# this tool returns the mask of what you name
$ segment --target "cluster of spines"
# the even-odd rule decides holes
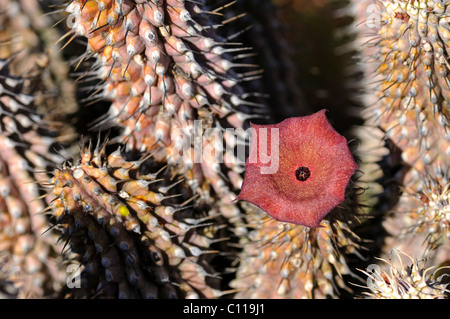
[[[21,77],[10,74],[10,60],[0,60],[0,106],[1,110],[0,123],[0,201],[1,211],[0,215],[2,230],[0,237],[1,250],[7,254],[6,258],[9,262],[5,264],[7,274],[11,275],[11,279],[20,289],[22,296],[42,297],[53,293],[60,288],[63,279],[58,265],[59,253],[55,235],[48,228],[48,220],[44,214],[46,205],[41,197],[42,193],[39,186],[39,181],[46,178],[45,172],[48,166],[60,158],[52,148],[58,148],[59,142],[59,132],[52,129],[42,116],[35,112],[35,97],[25,92],[33,87],[33,82],[38,81],[39,77]]]
[[[426,170],[424,174],[418,178],[417,184],[408,184],[398,204],[398,213],[406,215],[404,229],[402,235],[407,235],[411,233],[420,233],[425,235],[426,239],[426,249],[432,250],[441,246],[448,246],[450,238],[450,175],[449,167],[437,167],[437,169]]]
[[[217,158],[202,158],[199,165],[194,153],[194,120],[202,124],[201,133],[211,128],[223,131],[227,128],[242,128],[246,119],[260,117],[264,112],[263,106],[252,101],[253,93],[245,92],[240,83],[254,79],[253,71],[238,73],[239,68],[250,69],[255,66],[237,62],[247,54],[232,55],[237,52],[250,50],[216,35],[216,29],[229,22],[217,19],[230,4],[226,3],[214,9],[205,1],[70,1],[65,10],[71,14],[68,20],[75,21],[71,33],[88,37],[88,55],[97,59],[95,76],[105,81],[96,88],[96,97],[111,99],[112,103],[109,113],[100,119],[95,127],[100,129],[116,123],[123,129],[121,137],[127,148],[143,151],[160,150],[154,157],[169,163],[180,164],[194,188],[201,188],[204,181],[209,182],[220,196],[229,196],[230,188],[239,189],[239,179],[234,178],[234,170],[240,171],[232,161],[225,165],[217,165]],[[190,139],[187,149],[179,150],[180,134]],[[202,145],[220,149],[221,145],[216,146],[207,141],[200,141]],[[225,139],[224,144],[233,143]]]
[[[358,259],[362,257],[364,242],[354,231],[363,215],[362,207],[357,204],[356,195],[346,197],[346,201],[334,209],[326,219],[322,221],[320,228],[312,228],[286,223],[281,223],[269,217],[263,217],[259,211],[248,212],[250,224],[253,228],[248,237],[250,241],[243,243],[244,247],[241,257],[241,263],[233,287],[239,290],[237,298],[335,298],[345,291],[352,291],[345,276],[358,277],[349,266],[349,256],[353,255]],[[357,192],[355,187],[352,192]]]
[[[400,265],[397,266],[392,260],[388,261],[383,259],[384,265],[388,265],[389,268],[387,272],[381,268],[374,268],[361,271],[367,276],[367,285],[365,288],[370,291],[365,291],[361,298],[372,299],[448,299],[450,292],[448,288],[448,271],[445,266],[439,267],[432,267],[426,268],[426,261],[422,260],[415,260],[401,251],[395,251],[399,261]],[[401,255],[405,255],[410,261],[409,265],[404,266]]]
[[[214,271],[211,261],[219,252],[213,248],[215,244],[226,240],[224,233],[224,221],[210,206],[197,203],[193,208],[191,203],[194,199],[182,179],[173,180],[170,168],[164,167],[155,170],[158,166],[147,157],[139,161],[126,161],[119,149],[107,156],[103,145],[93,149],[88,147],[83,150],[79,161],[74,165],[67,165],[56,170],[50,184],[54,198],[51,202],[56,219],[63,230],[62,238],[70,245],[82,270],[82,288],[70,290],[67,295],[71,297],[152,298],[181,298],[216,297],[220,295],[220,271]]]
[[[383,172],[395,171],[396,190],[386,184],[394,181],[384,177],[383,185],[392,191],[388,196],[392,198],[393,207],[389,208],[395,213],[383,223],[391,236],[384,248],[399,248],[411,238],[408,234],[423,238],[422,254],[429,255],[430,250],[446,249],[448,232],[448,203],[446,194],[450,144],[449,115],[449,69],[447,61],[449,36],[446,13],[450,8],[446,2],[438,1],[379,1],[371,4],[372,20],[367,22],[364,18],[361,23],[372,23],[376,33],[370,35],[365,43],[366,56],[368,64],[367,75],[374,80],[368,86],[366,117],[365,125],[380,128],[384,139],[388,142],[391,160],[380,162]],[[410,247],[408,251],[418,253],[417,247]],[[394,151],[398,150],[398,159]],[[392,167],[382,167],[387,164]]]
[[[449,69],[444,58],[447,54],[447,39],[449,35],[445,26],[447,5],[440,2],[433,2],[417,1],[413,3],[396,1],[391,3],[384,3],[386,9],[381,18],[382,25],[379,31],[379,37],[374,45],[380,48],[378,54],[374,57],[379,65],[377,70],[381,84],[377,93],[380,102],[369,109],[371,115],[386,133],[402,150],[402,159],[419,172],[423,172],[424,167],[432,163],[447,164],[450,149],[449,124],[450,110],[448,104],[450,87],[448,83]]]

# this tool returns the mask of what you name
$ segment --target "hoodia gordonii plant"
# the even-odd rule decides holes
[[[193,120],[201,120],[202,130],[213,127],[223,131],[227,128],[244,128],[245,119],[261,117],[267,113],[252,85],[247,87],[247,82],[259,76],[260,70],[252,65],[236,62],[253,56],[240,44],[231,41],[241,30],[223,31],[238,16],[228,11],[232,3],[224,3],[211,8],[208,3],[171,1],[140,2],[136,1],[72,1],[62,7],[71,14],[67,22],[74,21],[67,36],[83,35],[88,38],[88,51],[76,62],[92,57],[97,61],[89,75],[105,81],[94,88],[99,98],[109,98],[113,104],[109,112],[99,119],[94,129],[116,125],[124,129],[117,140],[126,145],[121,152],[107,152],[104,146],[82,148],[80,160],[58,164],[50,183],[42,184],[50,188],[48,201],[65,249],[71,247],[66,260],[79,266],[81,273],[80,289],[62,289],[61,297],[218,297],[228,292],[220,277],[228,275],[226,267],[235,257],[232,239],[241,236],[243,241],[234,247],[240,248],[248,242],[246,228],[259,228],[267,217],[242,203],[229,203],[233,193],[226,188],[240,189],[242,169],[231,160],[220,165],[217,158],[203,158],[203,163],[191,163],[184,153],[170,153],[176,129],[180,128],[192,136]],[[335,287],[344,287],[340,274],[351,274],[340,253],[354,253],[360,239],[346,226],[350,213],[335,222],[317,236],[314,231],[295,227],[285,238],[299,237],[299,243],[293,240],[292,287],[280,296],[319,297],[333,295]],[[311,274],[310,269],[314,274],[305,294],[296,281],[304,274]],[[299,254],[304,249],[312,251],[304,257],[318,262],[301,262]],[[248,251],[242,255],[240,267],[246,268],[245,262],[252,259]],[[337,241],[351,248],[333,251],[333,243]],[[136,159],[130,151],[143,152],[142,161],[131,161]],[[265,229],[271,236],[278,222],[269,220],[273,225]],[[323,254],[332,261],[330,265],[321,267]],[[320,237],[320,253],[316,253],[315,237]],[[313,293],[310,286],[320,285],[320,293]],[[233,72],[238,68],[246,68],[244,73]],[[182,157],[181,165],[177,165],[177,155]],[[257,238],[250,238],[251,245],[258,242]],[[213,142],[201,140],[206,146]],[[69,288],[77,288],[77,281]],[[231,143],[226,135],[226,146]],[[248,210],[248,215],[243,215],[244,208]],[[300,270],[299,264],[308,265]],[[237,285],[239,291],[247,290]]]
[[[449,155],[450,147],[449,69],[448,58],[449,34],[447,13],[450,8],[446,1],[377,1],[367,4],[371,14],[361,21],[369,32],[365,37],[366,62],[369,66],[366,71],[373,80],[368,86],[366,116],[366,126],[381,130],[382,134],[376,134],[387,141],[390,151],[390,160],[385,160],[380,164],[385,172],[396,170],[395,181],[399,198],[391,208],[394,213],[385,222],[385,227],[391,236],[387,241],[386,253],[393,248],[400,248],[411,253],[407,245],[417,254],[430,257],[434,254],[440,255],[440,262],[448,258],[449,219],[448,184]],[[410,243],[419,237],[421,242]],[[392,197],[397,197],[394,187]]]
[[[1,110],[0,123],[0,227],[0,241],[2,264],[2,270],[5,274],[6,278],[20,289],[21,297],[41,297],[49,295],[59,290],[63,284],[64,275],[59,266],[61,257],[59,253],[61,248],[57,244],[57,238],[55,233],[49,230],[50,225],[45,215],[46,204],[38,183],[43,180],[47,179],[45,172],[50,164],[56,161],[55,157],[60,158],[57,154],[51,151],[52,147],[58,147],[60,132],[51,127],[39,114],[35,113],[35,97],[23,92],[34,85],[32,83],[40,78],[36,77],[29,78],[14,76],[9,73],[9,61],[0,60],[0,106]]]
[[[222,289],[221,278],[225,270],[219,262],[214,265],[213,259],[225,251],[230,227],[216,209],[198,201],[194,203],[194,196],[183,179],[175,174],[166,166],[158,167],[151,158],[146,157],[139,161],[127,161],[119,149],[109,155],[105,153],[105,145],[83,148],[79,160],[72,165],[68,164],[54,171],[54,176],[49,184],[53,199],[51,205],[58,223],[62,229],[62,238],[77,256],[72,262],[79,264],[80,282],[63,291],[66,297],[79,298],[86,297],[115,298],[217,298],[226,292]]]
[[[356,146],[340,137],[337,150],[323,142],[330,132],[323,129],[298,129],[281,139],[285,150],[281,158],[282,174],[258,182],[252,169],[243,169],[249,146],[244,130],[251,126],[259,129],[293,116],[325,118],[325,110],[315,114],[310,110],[328,108],[331,125],[339,131],[355,121],[355,108],[341,112],[310,101],[331,101],[317,83],[328,83],[323,77],[338,78],[343,75],[328,57],[308,58],[309,49],[297,53],[300,61],[330,60],[329,68],[301,64],[317,81],[304,101],[296,84],[308,82],[309,78],[295,79],[296,66],[290,62],[283,30],[276,7],[268,1],[156,0],[122,0],[66,1],[57,4],[45,0],[2,1],[12,10],[0,10],[1,98],[2,149],[1,160],[0,296],[5,297],[130,298],[318,298],[359,296],[360,277],[373,278],[357,270],[369,252],[360,225],[374,233],[370,214],[386,206],[373,207],[372,189],[365,191],[359,186],[374,176],[367,172],[368,155],[357,159],[358,173],[352,154]],[[446,261],[448,200],[447,120],[445,62],[445,2],[398,1],[373,1],[384,15],[373,41],[365,43],[373,50],[363,65],[381,78],[365,95],[376,104],[366,107],[366,127],[400,153],[388,152],[380,163],[379,179],[366,184],[367,188],[379,182],[385,188],[379,203],[389,201],[400,219],[384,224],[386,230],[398,225],[399,232],[391,231],[391,242],[375,238],[385,251],[404,244],[403,234],[421,234],[435,260]],[[440,272],[433,274],[408,267],[397,281],[393,276],[374,277],[378,286],[391,285],[403,293],[408,282],[408,294],[413,295],[415,287],[433,287],[432,295],[446,296]],[[339,27],[343,48],[326,50],[326,56],[335,57],[339,50],[349,58],[353,49],[346,23],[348,1],[332,0],[324,7],[330,16],[330,30]],[[72,147],[79,141],[79,152],[60,148],[63,134],[60,129],[73,124],[83,139],[70,139]],[[73,93],[67,71],[70,67],[77,74],[79,110],[65,99]],[[306,20],[312,17],[300,0],[289,4]],[[401,177],[395,180],[397,193],[386,187],[388,176]],[[309,43],[310,34],[301,36],[304,48],[321,41],[319,37]],[[397,159],[403,160],[399,174],[388,175]],[[40,8],[49,15],[30,15],[29,8]],[[370,286],[371,291],[379,297],[387,290]],[[358,83],[339,81],[345,89]],[[284,122],[305,124],[300,117]],[[426,20],[414,10],[428,12]],[[32,239],[23,245],[22,236]],[[277,201],[272,195],[288,197]]]
[[[424,167],[433,163],[438,164],[447,164],[450,150],[448,131],[450,114],[448,103],[448,93],[449,89],[448,76],[449,69],[446,59],[449,36],[447,26],[446,13],[447,5],[439,1],[418,1],[412,2],[400,1],[384,2],[385,10],[381,18],[381,27],[378,32],[379,37],[368,44],[376,43],[379,50],[375,57],[378,62],[378,73],[381,84],[377,93],[380,103],[369,109],[374,115],[372,116],[386,133],[402,150],[402,160],[418,172],[424,172]]]
[[[215,192],[225,200],[231,201],[234,197],[233,189],[238,189],[242,180],[240,176],[242,169],[233,153],[224,153],[223,149],[233,149],[234,138],[224,134],[224,142],[202,134],[209,130],[224,131],[228,129],[243,128],[246,120],[264,116],[267,112],[264,105],[258,102],[258,93],[246,91],[242,85],[258,76],[260,72],[255,65],[239,62],[248,55],[249,48],[236,43],[225,37],[217,35],[217,29],[226,27],[234,18],[223,20],[223,12],[232,4],[227,1],[182,1],[176,0],[156,1],[69,1],[64,9],[70,14],[67,21],[73,21],[70,33],[88,38],[86,57],[94,56],[97,61],[92,75],[105,81],[96,89],[96,96],[112,100],[112,105],[108,113],[98,120],[96,127],[101,128],[116,124],[124,128],[118,140],[125,144],[127,150],[152,151],[156,150],[155,159],[172,164],[179,164],[181,172],[196,192],[201,193],[205,183],[212,186]],[[212,151],[198,153],[198,148],[208,148]]]
[[[62,157],[58,154],[66,154],[61,145],[68,146],[74,135],[66,115],[76,109],[73,93],[73,85],[67,77],[68,69],[62,62],[62,58],[54,52],[50,53],[46,49],[50,47],[56,48],[54,43],[57,39],[57,31],[48,28],[49,20],[44,17],[38,18],[42,14],[36,1],[3,1],[0,13],[0,146],[0,207],[0,249],[1,271],[3,276],[1,289],[5,292],[16,290],[16,296],[20,298],[37,298],[54,296],[61,288],[65,282],[65,272],[62,266],[61,245],[57,242],[58,235],[51,226],[51,219],[46,209],[47,205],[43,197],[45,193],[39,184],[49,178],[48,169],[56,163],[62,163]]]

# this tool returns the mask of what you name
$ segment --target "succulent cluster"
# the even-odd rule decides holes
[[[2,0],[0,10],[0,298],[357,298],[447,298],[449,294],[445,267],[428,268],[412,257],[410,266],[391,267],[390,271],[369,272],[396,249],[439,266],[449,263],[450,66],[447,49],[450,37],[447,1],[361,1],[329,0],[324,2],[252,0],[74,0],[68,1]],[[280,128],[280,174],[262,176],[247,158],[260,151],[255,129]]]
[[[70,292],[72,297],[155,298],[181,298],[215,297],[220,296],[217,275],[220,271],[211,267],[211,261],[216,254],[226,248],[216,249],[216,244],[224,240],[226,235],[225,222],[212,208],[199,202],[193,207],[191,203],[194,197],[183,179],[173,180],[174,176],[167,167],[163,167],[158,171],[148,172],[154,165],[148,157],[138,161],[127,161],[118,150],[106,156],[104,146],[84,149],[77,164],[64,166],[55,172],[50,184],[54,198],[51,202],[57,222],[62,228],[62,238],[73,246],[72,251],[77,253],[81,270],[81,288]]]

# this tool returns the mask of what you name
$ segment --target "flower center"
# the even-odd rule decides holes
[[[311,173],[308,167],[302,166],[298,168],[295,173],[296,178],[300,181],[305,181],[310,177]]]

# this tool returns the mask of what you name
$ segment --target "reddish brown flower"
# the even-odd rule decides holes
[[[325,110],[321,110],[313,115],[287,119],[278,124],[268,125],[252,125],[252,138],[250,156],[246,164],[245,176],[240,194],[237,199],[251,202],[279,221],[294,223],[310,227],[320,227],[319,223],[331,210],[345,199],[345,189],[351,177],[358,168],[348,147],[346,139],[335,131],[325,116]]]

